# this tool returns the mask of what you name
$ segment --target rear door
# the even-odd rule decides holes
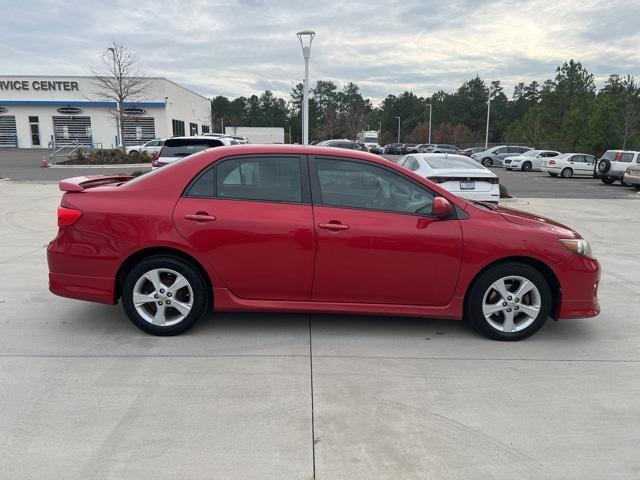
[[[429,189],[390,169],[365,161],[328,157],[317,157],[310,160],[316,234],[316,264],[312,297],[313,301],[442,306],[451,302],[461,264],[462,244],[461,228],[458,219],[438,219],[430,216],[434,195]]]
[[[191,245],[200,252],[223,279],[227,287],[237,296],[249,299],[282,300],[309,300],[313,276],[314,242],[313,214],[310,199],[307,168],[304,157],[292,155],[261,155],[257,156],[235,156],[218,161],[200,174],[184,192],[174,211],[174,221],[178,230]]]

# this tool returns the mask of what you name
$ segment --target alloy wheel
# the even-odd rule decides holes
[[[534,283],[522,276],[506,276],[492,283],[484,294],[482,304],[482,312],[489,325],[497,331],[506,333],[519,332],[527,328],[535,321],[539,314],[542,306],[542,300],[540,292]]]
[[[136,282],[133,289],[133,304],[140,317],[150,324],[158,326],[170,326],[178,324],[188,316],[193,306],[194,295],[192,287],[186,278],[175,270],[164,268],[155,268],[144,273]]]

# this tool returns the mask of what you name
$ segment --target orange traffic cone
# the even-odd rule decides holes
[[[40,167],[42,168],[46,168],[51,166],[50,165],[45,155],[44,157],[43,155],[42,160]]]

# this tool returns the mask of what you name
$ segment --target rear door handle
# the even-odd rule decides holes
[[[199,222],[206,222],[215,221],[217,217],[209,215],[205,213],[198,213],[196,214],[187,214],[183,217],[187,220]]]
[[[348,230],[350,226],[340,223],[320,223],[317,227],[324,229],[337,231],[342,230]]]

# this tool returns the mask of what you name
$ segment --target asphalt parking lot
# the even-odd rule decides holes
[[[603,313],[596,319],[548,322],[538,334],[520,343],[486,341],[461,322],[390,317],[271,314],[215,314],[181,337],[161,338],[145,335],[131,325],[120,308],[54,297],[48,291],[45,245],[55,234],[55,210],[61,196],[54,182],[0,182],[0,325],[0,470],[6,479],[167,478],[211,479],[363,479],[494,478],[630,479],[640,477],[640,322],[639,218],[637,198],[528,198],[509,201],[512,206],[552,217],[573,226],[591,241],[604,270],[599,294]]]

